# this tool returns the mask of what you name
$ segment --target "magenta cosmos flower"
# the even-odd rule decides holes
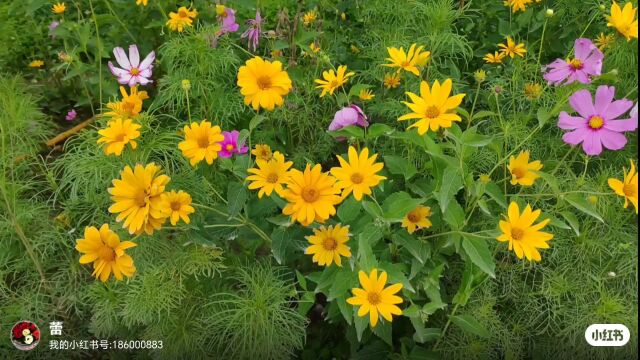
[[[366,127],[370,124],[367,121],[367,117],[364,113],[361,108],[356,105],[351,105],[348,107],[346,107],[340,110],[335,113],[334,118],[330,124],[328,130],[331,131],[335,131],[350,125],[357,125],[362,127]]]
[[[72,121],[76,119],[77,115],[77,113],[75,109],[71,109],[73,110],[68,111],[67,116],[66,114],[65,118],[67,121]]]
[[[235,12],[234,10],[226,6],[224,12],[219,17],[222,22],[220,32],[222,34],[228,33],[235,32],[239,29],[239,24],[236,23]]]
[[[228,158],[234,154],[243,154],[248,152],[248,147],[243,144],[245,143],[238,144],[239,131],[234,130],[230,132],[224,131],[222,133],[224,140],[220,143],[221,149],[218,153],[219,156],[223,158]]]
[[[601,75],[604,54],[588,39],[584,38],[580,38],[575,41],[574,50],[576,58],[564,60],[562,59],[557,59],[542,69],[546,72],[543,77],[551,85],[560,85],[563,81],[565,85],[577,81],[584,84],[589,84],[591,81],[591,77]]]
[[[637,130],[638,124],[637,115],[629,114],[630,118],[626,119],[617,119],[633,107],[633,102],[626,99],[614,100],[615,87],[603,85],[597,88],[594,103],[589,90],[579,90],[569,98],[569,103],[580,116],[572,116],[564,111],[560,113],[558,125],[561,129],[573,130],[563,135],[563,139],[567,144],[576,145],[582,143],[583,150],[589,155],[599,155],[604,147],[611,150],[621,150],[627,142],[624,132]]]
[[[257,9],[255,19],[249,19],[246,24],[250,26],[241,36],[242,39],[247,38],[249,43],[248,46],[254,50],[252,51],[256,51],[261,33],[261,25],[263,20],[259,11]]]
[[[129,54],[128,58],[123,48],[119,47],[114,48],[113,51],[120,68],[114,66],[111,61],[107,63],[113,75],[117,76],[119,84],[127,84],[131,87],[137,84],[146,85],[152,82],[151,78],[153,65],[152,64],[155,59],[155,52],[153,51],[146,56],[144,60],[140,63],[140,57],[137,45],[134,44],[129,46]]]

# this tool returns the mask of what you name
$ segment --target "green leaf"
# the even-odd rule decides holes
[[[546,124],[546,123],[550,118],[551,120],[552,115],[548,110],[542,107],[539,107],[537,111],[537,117],[540,128],[541,127]]]
[[[382,206],[383,216],[386,220],[393,222],[399,222],[412,210],[422,203],[423,199],[413,199],[408,193],[400,191],[392,194],[386,198]]]
[[[340,219],[343,223],[349,223],[355,219],[356,219],[362,208],[360,202],[356,200],[352,197],[348,197],[337,209],[337,214]]]
[[[495,279],[495,263],[491,251],[490,251],[484,238],[478,237],[474,237],[468,234],[463,234],[462,247],[471,261],[483,271]]]
[[[402,175],[407,181],[417,173],[417,170],[415,166],[405,158],[403,157],[392,155],[384,156],[384,161],[386,166],[392,174],[397,175]]]
[[[354,314],[353,315],[354,319],[354,323],[356,330],[358,341],[361,342],[362,340],[362,336],[364,332],[367,328],[369,324],[369,318],[368,314],[362,317],[358,316],[357,315],[357,307],[353,307]]]
[[[367,138],[375,138],[383,134],[388,135],[394,132],[396,130],[391,127],[385,124],[380,123],[376,123],[371,125],[367,128],[367,133],[366,131]]]
[[[373,253],[373,247],[378,240],[383,236],[378,229],[372,226],[368,226],[364,231],[359,234],[358,239],[358,256],[359,264],[360,268],[364,271],[368,271],[373,268],[377,266],[378,262]]]
[[[382,320],[378,322],[377,326],[372,328],[373,333],[380,338],[386,343],[390,346],[392,346],[393,345],[392,340],[392,328],[391,323]]]
[[[465,216],[464,211],[460,204],[454,199],[452,199],[447,207],[447,211],[443,215],[444,220],[455,230],[460,230],[464,226]]]
[[[249,132],[251,132],[265,120],[266,118],[265,116],[258,114],[257,114],[250,120],[249,125]]]
[[[290,235],[286,228],[276,228],[271,235],[272,244],[271,245],[271,249],[274,257],[278,263],[278,264],[282,265],[287,257],[288,249],[291,246],[292,240]]]
[[[485,110],[481,110],[483,111],[479,111],[473,114],[472,119],[472,121],[475,120],[481,119],[487,117],[492,117],[497,116],[497,114],[493,112]]]
[[[352,86],[348,94],[349,97],[358,97],[360,92],[363,90],[365,90],[370,88],[373,86],[366,84],[358,84],[360,83],[352,85]]]
[[[485,193],[486,193],[500,206],[506,210],[507,206],[506,198],[501,188],[496,184],[492,182],[486,185],[485,189]]]
[[[572,206],[584,213],[593,217],[603,223],[604,223],[604,219],[599,215],[593,206],[589,203],[579,194],[568,194],[565,198]]]
[[[353,306],[346,303],[346,302],[345,298],[341,297],[340,298],[336,298],[335,301],[341,313],[350,326],[353,322]]]
[[[371,215],[375,218],[382,218],[382,210],[378,204],[374,202],[366,200],[362,200],[361,204],[365,211]]]
[[[241,129],[243,130],[240,130],[237,141],[237,144],[245,144],[250,135],[250,134],[249,130],[245,129]]]
[[[484,338],[488,338],[490,335],[487,329],[482,325],[473,317],[470,315],[458,315],[454,316],[451,316],[451,321],[459,327],[464,330],[471,333],[475,334]]]
[[[402,232],[393,233],[392,240],[399,245],[404,248],[422,264],[430,257],[430,252],[428,246],[420,240],[410,235],[406,231]]]
[[[561,214],[567,222],[568,222],[570,227],[576,234],[578,237],[580,234],[580,225],[578,220],[576,216],[572,212],[566,211],[561,212]]]
[[[298,283],[302,289],[306,291],[307,289],[307,284],[306,279],[302,273],[297,270],[295,270],[296,276]]]
[[[560,192],[559,186],[557,182],[557,179],[552,175],[541,171],[537,171],[533,170],[531,171],[538,175],[550,186],[554,193],[556,193],[556,194]]]
[[[447,167],[444,171],[440,185],[438,190],[435,192],[436,198],[439,202],[442,213],[445,213],[449,204],[454,197],[457,193],[462,187],[462,180],[459,173],[457,169],[452,167]]]
[[[364,139],[364,130],[360,126],[354,125],[349,125],[351,126],[347,126],[335,131],[328,131],[328,134],[335,138],[338,137],[354,137],[358,139]]]
[[[341,269],[337,274],[331,287],[328,294],[327,300],[331,301],[337,298],[344,297],[345,294],[358,283],[357,274],[346,267]]]
[[[461,139],[462,144],[473,147],[482,147],[487,145],[492,142],[494,138],[493,136],[477,134],[475,128],[470,128],[463,133]]]
[[[247,191],[245,187],[242,183],[238,182],[230,182],[228,185],[227,197],[229,218],[231,218],[238,214],[242,209],[246,201],[248,196]]]

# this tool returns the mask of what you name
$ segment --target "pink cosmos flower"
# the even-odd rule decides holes
[[[558,125],[561,129],[573,130],[563,135],[563,141],[572,145],[582,144],[583,149],[587,155],[599,155],[604,147],[611,150],[621,150],[627,142],[624,132],[637,130],[638,124],[637,111],[627,119],[617,119],[633,106],[633,101],[625,99],[614,101],[615,87],[603,85],[597,88],[594,103],[589,90],[581,90],[574,93],[569,99],[569,103],[580,116],[572,116],[564,111],[560,113]]]
[[[232,32],[236,32],[239,28],[239,24],[236,23],[235,12],[234,10],[226,6],[224,12],[220,17],[222,21],[221,29],[220,30],[220,34],[223,34]]]
[[[68,121],[74,121],[77,116],[77,111],[76,113],[75,109],[69,110],[65,118]]]
[[[558,59],[543,68],[546,72],[543,77],[548,81],[549,85],[560,85],[563,81],[566,86],[576,81],[588,85],[591,81],[591,77],[601,75],[604,54],[588,39],[584,38],[580,38],[575,41],[574,48],[575,58],[566,60]]]
[[[222,133],[224,139],[221,143],[221,149],[218,153],[219,156],[223,158],[228,158],[235,154],[243,154],[248,152],[248,147],[243,144],[238,144],[239,131],[234,130],[230,132],[224,131]]]
[[[335,131],[350,125],[357,125],[363,127],[368,127],[367,117],[364,113],[361,108],[356,105],[350,105],[350,106],[343,108],[335,113],[334,118],[330,124],[328,130],[331,131]],[[336,137],[336,140],[341,141],[346,139],[343,137]]]
[[[58,27],[60,24],[61,23],[57,21],[53,21],[48,25],[49,35],[52,37],[50,38],[54,38],[56,37],[54,33],[54,32]]]
[[[261,25],[263,20],[259,11],[257,9],[255,19],[249,19],[246,24],[250,26],[241,36],[242,39],[247,38],[249,42],[248,46],[254,50],[252,51],[256,51],[261,33]]]
[[[137,45],[134,44],[129,46],[129,54],[128,58],[123,48],[119,47],[114,48],[113,51],[120,68],[114,66],[111,61],[107,63],[113,75],[117,76],[119,84],[127,84],[131,87],[137,84],[146,85],[152,82],[150,78],[152,75],[153,62],[155,59],[155,52],[153,51],[146,56],[144,60],[140,63],[140,57]]]

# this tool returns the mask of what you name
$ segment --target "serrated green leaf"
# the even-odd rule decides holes
[[[462,247],[471,261],[483,271],[495,279],[495,264],[493,256],[486,243],[485,239],[478,237],[473,237],[467,234],[463,234]]]
[[[441,182],[438,189],[435,194],[441,209],[442,213],[445,213],[449,204],[454,197],[457,193],[462,187],[462,179],[459,173],[457,168],[447,167],[444,171]]]
[[[248,196],[247,191],[245,187],[242,183],[238,182],[230,182],[228,185],[227,197],[228,205],[228,210],[229,218],[231,218],[238,214],[242,209],[246,201]]]
[[[398,232],[393,234],[392,239],[394,242],[404,248],[421,263],[424,264],[430,255],[429,250],[424,243],[420,240],[412,236],[405,232]]]
[[[258,114],[257,114],[250,120],[249,125],[249,132],[251,132],[261,124],[266,118],[265,116]]]
[[[385,220],[393,222],[399,222],[412,210],[422,203],[422,199],[415,199],[405,192],[401,191],[392,194],[385,199],[382,205],[383,217]]]
[[[501,188],[494,183],[492,182],[486,185],[485,189],[485,193],[489,195],[498,205],[505,209],[507,208],[507,205],[506,198]]]
[[[384,156],[384,161],[387,168],[392,174],[397,175],[402,175],[407,181],[417,173],[417,170],[415,166],[405,158],[403,157],[392,155]]]
[[[396,130],[391,127],[385,124],[380,123],[376,123],[371,125],[367,128],[366,134],[367,138],[372,139],[384,134],[388,135],[394,132]]]
[[[466,331],[482,337],[487,339],[490,335],[487,329],[481,324],[471,315],[456,315],[450,317],[451,321],[455,324],[462,329]]]
[[[356,219],[362,208],[361,203],[352,197],[347,197],[343,202],[337,209],[337,214],[340,219],[343,223],[349,223],[355,219]]]

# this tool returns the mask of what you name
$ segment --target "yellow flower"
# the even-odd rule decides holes
[[[613,42],[614,42],[615,38],[613,34],[609,34],[605,35],[604,33],[600,33],[598,37],[596,38],[595,43],[599,49],[599,50],[603,51],[607,48],[610,47]]]
[[[614,190],[617,195],[621,196],[625,199],[624,208],[628,208],[628,203],[631,202],[635,209],[636,214],[638,214],[638,174],[635,165],[631,159],[630,161],[630,169],[628,173],[623,168],[624,177],[623,181],[613,178],[608,178],[608,183],[611,189]]]
[[[368,276],[365,272],[359,270],[359,280],[362,288],[354,288],[351,290],[354,296],[346,300],[349,305],[360,306],[357,313],[359,317],[364,317],[369,313],[371,327],[376,327],[380,315],[389,322],[392,322],[392,315],[402,315],[402,310],[397,305],[403,302],[402,298],[394,294],[402,289],[403,285],[401,283],[397,283],[385,288],[387,280],[387,272],[381,271],[379,278],[377,274],[377,269],[373,269]]]
[[[318,53],[321,49],[320,47],[315,44],[315,42],[311,42],[313,43],[310,43],[309,47],[312,51],[314,53]]]
[[[421,46],[416,49],[416,45],[414,42],[411,46],[407,54],[401,46],[400,49],[393,47],[387,48],[390,57],[386,59],[391,64],[383,64],[383,66],[396,68],[410,72],[419,77],[420,75],[418,68],[425,65],[431,55],[429,51],[422,52],[423,46]]]
[[[514,40],[509,36],[507,39],[506,44],[497,44],[501,49],[501,53],[512,58],[516,56],[524,57],[524,55],[527,51],[525,47],[524,43],[516,44]]]
[[[198,14],[196,9],[187,8],[183,6],[179,8],[177,13],[175,12],[170,12],[169,16],[170,18],[166,23],[170,30],[174,31],[183,32],[185,27],[189,27],[193,26],[193,19],[195,19]]]
[[[376,163],[377,154],[373,154],[369,159],[369,152],[368,148],[364,147],[359,155],[357,151],[353,146],[349,146],[348,153],[349,162],[345,161],[339,154],[337,157],[341,167],[333,167],[330,171],[333,176],[337,179],[336,186],[342,190],[342,198],[346,198],[349,194],[353,192],[354,198],[358,201],[362,199],[363,195],[370,195],[372,192],[371,188],[376,186],[383,180],[387,178],[376,174],[383,169],[384,163]]]
[[[491,177],[487,174],[481,174],[479,177],[479,181],[484,184],[489,184],[487,183],[491,182]]]
[[[402,102],[413,111],[398,118],[399,121],[411,119],[419,119],[417,122],[409,126],[409,128],[417,127],[420,135],[424,134],[430,129],[433,131],[438,131],[440,127],[449,128],[452,126],[452,122],[461,120],[460,116],[456,114],[456,108],[459,106],[466,94],[460,94],[449,97],[452,87],[452,83],[451,79],[446,79],[441,86],[437,79],[431,88],[427,82],[422,81],[420,87],[421,97],[411,92],[406,93],[414,103]]]
[[[322,266],[329,266],[335,261],[336,265],[341,266],[341,256],[347,257],[351,256],[350,248],[344,244],[349,240],[349,226],[342,226],[338,224],[337,225],[328,227],[322,226],[318,229],[313,229],[314,235],[306,237],[308,241],[311,245],[305,250],[305,254],[313,254],[312,261]]]
[[[475,79],[477,83],[481,83],[485,81],[487,75],[485,71],[481,69],[480,69],[475,72],[474,73],[474,79]]]
[[[280,57],[283,56],[283,52],[280,50],[272,50],[271,53],[271,57],[274,58]]]
[[[123,227],[128,229],[130,234],[139,234],[144,232],[151,235],[153,231],[160,228],[165,221],[167,212],[166,203],[161,199],[166,185],[171,180],[168,176],[160,174],[161,170],[159,166],[152,163],[145,166],[137,164],[134,169],[126,165],[121,175],[121,179],[113,179],[113,187],[108,189],[111,198],[114,203],[109,209],[110,213],[118,214],[116,221],[120,222],[124,220]]]
[[[347,17],[345,13],[343,11],[340,15],[342,21],[346,21]]]
[[[192,200],[191,196],[186,192],[181,190],[177,192],[173,190],[172,191],[163,193],[162,195],[162,199],[165,203],[167,214],[172,225],[175,226],[181,218],[186,224],[190,223],[189,215],[195,212],[195,209],[191,206]]]
[[[400,85],[400,74],[398,73],[386,73],[384,77],[383,83],[384,85],[387,89],[396,88]]]
[[[257,168],[251,168],[246,171],[254,175],[247,176],[247,181],[252,181],[248,186],[249,189],[260,189],[258,195],[260,199],[265,194],[270,197],[274,189],[279,196],[284,196],[284,186],[289,179],[289,169],[294,163],[290,161],[285,161],[284,157],[281,153],[276,151],[270,160],[256,159]]]
[[[118,119],[110,120],[107,124],[107,128],[98,131],[100,137],[97,141],[97,144],[105,144],[104,150],[106,155],[115,154],[116,156],[120,156],[126,145],[129,144],[133,150],[137,148],[137,143],[134,139],[138,138],[140,134],[139,130],[142,126],[135,123],[130,119],[116,118]]]
[[[332,69],[328,71],[324,71],[322,75],[324,80],[316,79],[315,83],[320,84],[315,88],[322,89],[320,97],[324,97],[327,92],[332,95],[336,89],[344,85],[348,80],[351,77],[356,74],[353,72],[347,72],[347,66],[341,64],[338,68],[337,73]]]
[[[40,60],[34,60],[29,63],[29,67],[34,68],[39,68],[43,66],[44,65],[44,61]]]
[[[524,94],[526,99],[530,100],[534,100],[539,99],[541,95],[543,90],[541,85],[537,83],[529,83],[525,85],[524,90]]]
[[[130,241],[121,241],[118,235],[110,229],[108,224],[103,224],[99,230],[95,227],[86,227],[84,231],[84,239],[78,239],[75,247],[82,255],[78,261],[82,264],[93,263],[94,270],[92,275],[99,279],[103,282],[107,282],[112,272],[117,280],[123,280],[123,276],[132,277],[136,270],[133,260],[128,254],[125,254],[125,250],[138,245]]]
[[[336,213],[335,206],[340,203],[341,199],[339,195],[340,189],[335,186],[336,179],[327,173],[323,173],[320,165],[316,165],[312,168],[308,163],[304,172],[292,168],[283,197],[287,200],[288,204],[283,208],[283,215],[291,215],[292,220],[297,221],[306,227],[314,221],[322,223]]]
[[[432,226],[432,224],[429,218],[431,215],[431,211],[430,207],[420,205],[415,208],[408,213],[407,214],[402,221],[401,226],[407,228],[407,230],[410,234],[414,233],[416,229],[428,228]]]
[[[627,2],[621,10],[620,6],[614,0],[611,9],[611,15],[606,16],[608,22],[606,26],[616,28],[618,32],[624,36],[629,41],[633,38],[638,38],[638,22],[636,16],[637,12],[637,8],[634,8],[632,2]]]
[[[360,53],[360,50],[356,45],[352,44],[350,46],[350,50],[353,54],[357,54]]]
[[[66,10],[66,5],[62,2],[57,2],[59,3],[55,3],[52,7],[52,12],[55,14],[63,14]]]
[[[120,86],[120,91],[122,95],[122,100],[118,102],[109,102],[106,107],[112,111],[104,113],[105,116],[109,116],[113,119],[128,119],[135,118],[142,110],[143,101],[149,98],[149,97],[146,91],[142,91],[138,92],[137,85],[130,88],[130,94],[127,94],[126,89],[122,86]]]
[[[361,101],[367,101],[372,100],[375,96],[370,89],[364,89],[359,92],[358,96]]]
[[[260,159],[266,161],[270,160],[272,157],[272,151],[269,145],[263,144],[256,144],[251,152],[256,158],[256,159]]]
[[[182,152],[184,156],[190,159],[190,163],[193,167],[204,159],[210,166],[218,156],[218,153],[221,149],[221,143],[224,139],[219,126],[214,126],[209,122],[204,119],[201,123],[194,122],[184,127],[185,139],[179,143],[178,147]]]
[[[533,0],[506,0],[505,2],[504,0],[504,5],[512,8],[512,12],[515,13],[518,11],[526,11],[526,5],[532,4]]]
[[[148,0],[136,0],[136,5],[141,6],[139,5],[147,6],[148,4]]]
[[[303,23],[306,27],[307,26],[315,22],[317,18],[318,14],[316,10],[306,12],[303,16]]]
[[[484,59],[486,63],[491,64],[501,64],[503,59],[506,55],[503,53],[499,52],[495,52],[494,54],[489,53],[485,55],[483,59]]]
[[[521,215],[517,202],[511,202],[508,208],[508,216],[505,221],[500,220],[499,225],[503,235],[498,236],[497,240],[503,242],[509,242],[509,251],[513,250],[518,258],[522,259],[523,255],[529,260],[541,261],[541,255],[537,249],[546,249],[550,247],[546,242],[553,238],[553,234],[540,231],[550,222],[549,218],[537,224],[533,224],[540,215],[542,211],[538,210],[532,211],[532,207],[528,204]]]
[[[219,16],[224,16],[225,14],[226,7],[223,5],[217,4],[216,7],[216,14]]]
[[[241,93],[244,97],[245,106],[251,104],[254,110],[261,108],[271,111],[277,106],[283,105],[283,96],[289,93],[292,87],[292,83],[286,71],[282,70],[282,63],[279,61],[270,62],[259,57],[255,57],[247,60],[244,66],[240,67],[238,74],[237,84],[241,89]]]
[[[533,171],[539,171],[543,167],[542,163],[538,160],[531,162],[529,160],[530,155],[529,151],[521,151],[517,157],[511,156],[508,167],[512,177],[511,182],[512,185],[532,186],[537,178],[541,177]]]

